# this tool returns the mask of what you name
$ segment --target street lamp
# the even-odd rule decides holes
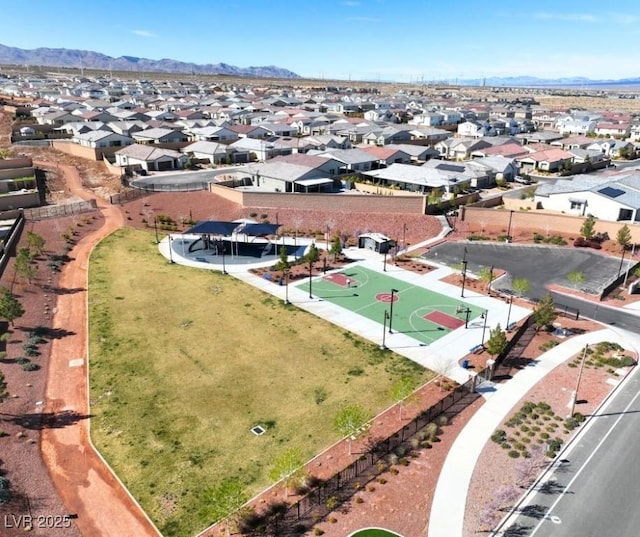
[[[482,336],[481,345],[484,346],[485,333],[486,331],[487,326],[488,310],[485,310],[485,311],[481,316],[484,320]]]
[[[405,252],[407,250],[406,239],[406,233],[408,229],[407,225],[405,222],[403,225],[403,248]]]
[[[383,323],[383,328],[382,343],[381,347],[382,349],[386,349],[386,323],[389,318],[390,318],[389,313],[386,309],[384,312]]]
[[[170,233],[168,236],[169,254],[169,259],[170,263],[174,263],[172,256],[172,237]]]
[[[225,247],[224,238],[221,242],[222,252],[222,256],[223,274],[225,275],[227,274],[225,262]]]
[[[157,222],[157,218],[154,214],[154,227],[156,244],[160,243],[159,242],[158,235]]]
[[[581,362],[581,365],[578,376],[575,390],[572,402],[570,418],[574,415],[575,407],[577,401],[579,388],[586,358],[588,348],[588,344],[586,344],[584,350]]]
[[[459,306],[456,310],[456,313],[465,313],[465,329],[467,329],[468,328],[469,316],[472,310],[468,307]]]
[[[383,271],[385,272],[387,271],[386,267],[387,257],[387,250],[384,251],[383,266]]]
[[[490,268],[489,279],[487,290],[487,293],[490,297],[491,295],[491,287],[493,280],[494,271],[494,267],[493,264]]]
[[[507,233],[507,242],[511,243],[511,237],[510,233],[513,215],[514,214],[514,210],[510,210],[510,214],[509,219]]]
[[[388,330],[391,335],[392,332],[392,327],[393,311],[393,307],[395,296],[395,294],[399,292],[397,289],[391,289],[391,300],[390,304],[389,323],[389,328]]]
[[[285,269],[283,272],[284,272],[285,287],[285,305],[286,305],[290,304],[288,296],[288,287],[289,271]]]
[[[311,262],[309,262],[309,297],[310,299],[313,298],[312,293],[312,274],[313,266]]]
[[[626,251],[626,245],[623,244],[622,247],[622,254],[619,268],[618,275],[617,277],[620,278],[620,277],[622,270],[624,259]]]
[[[467,263],[466,259],[463,259],[462,264],[463,267],[462,272],[462,284],[461,297],[464,297],[465,283],[466,281]]]

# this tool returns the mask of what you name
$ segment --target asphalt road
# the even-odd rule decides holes
[[[594,417],[572,446],[542,479],[518,510],[519,514],[510,528],[503,535],[535,537],[637,537],[640,533],[640,511],[637,507],[638,487],[640,480],[640,466],[637,462],[640,452],[640,371],[637,369],[605,408]]]
[[[492,267],[508,272],[493,283],[492,288],[507,294],[512,293],[512,283],[515,278],[523,278],[529,281],[531,289],[526,296],[535,301],[546,295],[548,291],[547,286],[554,283],[569,288],[573,287],[566,276],[571,272],[581,272],[584,276],[584,282],[579,288],[586,292],[597,294],[617,276],[620,265],[620,260],[602,255],[591,251],[547,246],[498,243],[479,243],[471,241],[453,243],[447,242],[436,246],[422,256],[425,260],[429,260],[449,266],[461,263],[466,250],[467,270],[477,275],[482,267]],[[565,295],[551,293],[557,306],[561,309],[565,306],[569,312],[579,311],[580,316],[590,318],[635,332],[640,332],[640,318],[617,308],[611,308],[592,302]],[[636,261],[625,259],[625,266],[630,266]]]

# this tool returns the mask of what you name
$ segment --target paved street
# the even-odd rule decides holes
[[[640,466],[636,462],[640,453],[640,374],[637,368],[609,403],[591,422],[535,488],[519,509],[520,514],[513,520],[513,526],[503,535],[517,535],[533,537],[555,537],[596,536],[637,537],[640,526],[640,511],[631,507],[637,503],[637,491],[640,480]]]

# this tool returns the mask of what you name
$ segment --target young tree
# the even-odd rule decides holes
[[[627,224],[624,224],[618,231],[616,235],[616,240],[619,245],[624,249],[625,249],[632,239],[631,233],[629,228]]]
[[[515,278],[512,283],[512,288],[517,297],[520,298],[524,295],[529,292],[531,288],[530,283],[527,279],[523,278]]]
[[[279,252],[279,260],[276,264],[275,269],[284,272],[290,268],[290,263],[288,259],[288,255],[286,246],[281,245]]]
[[[342,253],[342,242],[340,237],[338,233],[333,239],[331,245],[330,251],[329,253],[333,255],[334,261],[335,262],[340,254]]]
[[[584,221],[582,226],[580,232],[584,239],[589,240],[593,238],[595,234],[595,224],[596,220],[593,215],[588,215]]]
[[[481,267],[478,274],[480,281],[486,284],[487,288],[487,292],[490,292],[490,285],[494,278],[494,274],[493,267]]]
[[[16,319],[22,316],[25,312],[21,304],[13,294],[7,288],[0,288],[0,318],[6,319],[13,327],[15,319]]]
[[[407,377],[401,377],[390,387],[390,395],[394,401],[398,404],[399,410],[399,420],[402,421],[402,413],[405,400],[414,392],[414,384],[411,378]]]
[[[203,518],[211,522],[215,522],[227,517],[240,508],[248,499],[247,495],[242,484],[234,479],[228,479],[206,489],[203,493],[205,504],[200,513]]]
[[[558,316],[555,308],[555,304],[551,295],[548,294],[540,300],[536,306],[533,314],[537,332],[541,328],[552,326],[552,324]]]
[[[307,262],[308,262],[311,269],[312,269],[315,263],[319,260],[320,256],[319,251],[314,242],[310,246],[305,258]]]
[[[30,250],[34,252],[36,255],[40,255],[45,251],[46,242],[44,238],[40,235],[34,232],[27,231],[26,236],[27,244]]]
[[[24,247],[18,250],[15,261],[15,270],[17,275],[31,283],[32,278],[37,274],[37,267],[33,263],[33,259],[32,254],[28,248]]]
[[[567,277],[568,281],[572,283],[575,290],[576,289],[577,290],[580,285],[584,282],[584,274],[581,272],[576,272],[571,272],[567,274]]]
[[[337,412],[334,421],[334,429],[342,436],[347,438],[349,449],[349,455],[353,454],[351,442],[363,433],[367,428],[368,417],[365,411],[360,405],[353,404],[344,406]]]
[[[287,495],[290,488],[301,483],[304,478],[302,452],[298,447],[293,447],[286,450],[273,460],[272,466],[269,473],[269,478],[274,481],[278,481],[282,480],[284,483]]]
[[[505,332],[504,332],[501,327],[498,323],[495,328],[490,330],[490,334],[489,338],[486,343],[487,352],[493,357],[497,356],[504,351],[508,342]]]

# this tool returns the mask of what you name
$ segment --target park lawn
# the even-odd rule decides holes
[[[205,491],[228,479],[242,484],[248,498],[267,487],[271,461],[289,447],[298,447],[308,459],[339,439],[332,425],[337,411],[344,403],[359,403],[373,416],[391,404],[390,387],[400,377],[411,376],[416,386],[428,381],[434,374],[407,360],[304,312],[229,276],[168,263],[158,252],[151,233],[124,228],[98,244],[90,259],[89,278],[90,387],[93,442],[165,535],[192,535],[214,521],[211,508],[205,500]],[[252,434],[249,429],[258,423],[268,429],[262,437]]]

